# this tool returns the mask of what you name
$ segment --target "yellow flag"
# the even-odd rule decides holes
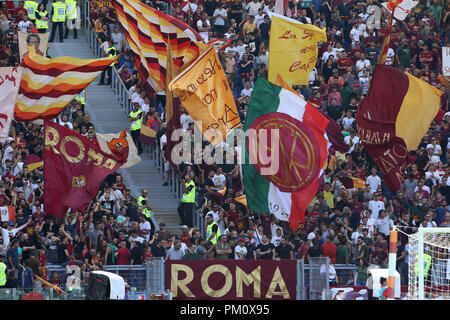
[[[176,77],[169,85],[170,90],[178,90],[179,97],[186,110],[199,127],[204,137],[214,144],[222,142],[231,131],[240,125],[240,120],[231,89],[228,84],[225,74],[221,65],[217,54],[212,46],[206,51],[200,57],[185,70]]]
[[[275,84],[277,72],[283,77],[289,85],[307,85],[309,82],[309,74],[313,69],[316,63],[318,55],[318,49],[317,42],[322,41],[327,41],[325,30],[309,24],[303,24],[298,21],[278,15],[272,14],[271,29],[269,47],[269,61],[268,80]]]

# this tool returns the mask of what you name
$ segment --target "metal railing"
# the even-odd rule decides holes
[[[139,296],[144,296],[146,300],[150,299],[152,295],[165,295],[165,299],[170,298],[170,293],[165,288],[166,281],[171,281],[165,278],[166,267],[164,258],[150,258],[145,265],[124,266],[118,265],[107,265],[103,270],[115,273],[123,277],[127,284],[131,287],[127,292],[129,300],[137,300]],[[321,257],[319,258],[310,258],[310,264],[304,264],[304,260],[297,260],[296,271],[297,275],[296,294],[296,300],[327,300],[333,298],[328,281],[327,271],[329,267],[329,257]],[[48,266],[47,280],[53,283],[60,283],[62,289],[66,291],[68,295],[61,294],[56,292],[52,288],[37,286],[33,289],[8,289],[0,288],[0,300],[19,300],[26,293],[32,291],[41,293],[46,300],[81,300],[85,299],[85,292],[87,281],[84,281],[80,288],[71,290],[66,287],[66,282],[71,271],[61,266]],[[352,265],[333,265],[336,271],[339,279],[338,287],[344,287],[353,286],[353,283],[346,283],[345,278],[341,278],[343,274],[355,275],[357,266]]]

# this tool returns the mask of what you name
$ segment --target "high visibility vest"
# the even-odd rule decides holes
[[[130,130],[132,131],[139,130],[141,129],[142,121],[143,121],[142,116],[141,118],[136,120],[132,122],[131,123]],[[130,112],[129,116],[134,118],[138,116],[140,114],[142,114],[142,110],[139,110],[134,112],[135,111]],[[139,201],[138,199],[138,203],[139,205]]]
[[[108,56],[109,58],[113,57],[117,55],[116,48],[112,46],[113,47],[109,47],[106,51],[106,53],[110,54]],[[111,67],[115,65],[117,61],[115,61],[110,64]]]
[[[212,227],[215,225],[217,225],[217,232],[215,236],[210,240],[212,244],[216,244],[221,234],[220,229],[218,225],[214,220],[212,223],[207,226],[207,237],[205,238],[209,239],[212,234]]]
[[[48,29],[48,20],[36,19],[36,29]],[[48,13],[47,11],[42,11],[44,12],[37,11],[41,17],[47,17]]]
[[[431,266],[432,258],[430,255],[426,254],[423,255],[424,267],[424,277],[425,279],[428,275],[429,270]],[[418,263],[416,263],[415,266],[415,271],[417,275],[418,273]]]
[[[76,8],[77,2],[74,0],[67,0],[65,1],[66,9],[66,18],[69,19],[76,19],[77,17],[77,12]]]
[[[193,186],[192,190],[188,193],[183,193],[182,200],[182,202],[189,203],[194,203],[195,201],[196,190],[194,181],[192,180],[189,182],[184,184],[186,188],[192,185]]]
[[[66,5],[63,3],[59,1],[52,4],[53,10],[53,14],[52,21],[55,22],[64,22],[66,18]]]
[[[31,20],[35,20],[35,11],[36,11],[38,7],[38,3],[33,1],[25,1],[24,4],[24,9],[26,9],[28,17]]]
[[[151,212],[151,210],[145,207],[142,211],[142,213],[145,217],[146,215],[146,218],[150,219],[152,215]]]
[[[82,104],[86,104],[85,89],[83,89],[75,98],[75,100],[80,101]]]
[[[1,262],[0,263],[0,286],[4,286],[6,283],[6,273],[5,271],[7,267],[5,263]]]
[[[139,196],[138,201],[138,206],[143,206],[142,201],[146,199],[142,196]]]

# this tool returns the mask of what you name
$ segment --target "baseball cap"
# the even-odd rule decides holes
[[[8,221],[7,224],[9,226],[14,226],[14,222],[10,221]]]
[[[245,242],[245,237],[239,237],[238,240],[239,241]]]
[[[187,225],[183,225],[182,228],[183,229],[188,229],[188,226]]]

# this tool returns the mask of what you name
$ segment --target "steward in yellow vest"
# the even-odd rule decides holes
[[[214,220],[212,215],[210,213],[207,217],[207,222],[208,224],[206,228],[206,238],[207,242],[209,241],[213,244],[217,244],[219,237],[220,239],[221,234],[220,229],[218,225]]]
[[[186,225],[190,228],[193,227],[193,213],[195,204],[196,190],[195,182],[194,182],[189,174],[185,174],[187,175],[181,181],[183,188],[183,193],[181,201],[177,209],[181,220],[181,224]]]
[[[65,1],[66,9],[66,28],[65,32],[64,39],[67,39],[68,37],[69,30],[72,29],[72,25],[76,24],[76,21],[78,17],[77,8],[77,1],[75,0],[67,0]],[[74,34],[74,39],[77,39],[77,27],[73,26]],[[69,27],[70,24],[70,29]]]
[[[139,140],[141,125],[142,127],[143,117],[143,111],[138,108],[140,107],[138,103],[133,103],[133,109],[130,113],[128,117],[129,122],[131,122],[130,129],[131,135],[135,144],[136,145],[138,150],[138,154],[141,154],[143,151],[142,145],[140,139]]]
[[[35,14],[36,19],[35,26],[39,33],[46,33],[48,29],[49,25],[49,18],[48,13],[45,9],[44,5],[41,3],[36,11]]]
[[[60,42],[63,42],[63,25],[66,19],[66,5],[60,1],[58,0],[52,4],[52,29],[50,38],[49,42],[53,42],[56,33],[56,29],[59,28],[59,34]]]
[[[28,10],[27,11],[28,18],[34,23],[35,18],[36,20],[35,13],[38,7],[38,2],[28,0],[24,2],[24,9]]]

